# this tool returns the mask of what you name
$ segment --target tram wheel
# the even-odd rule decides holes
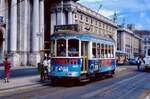
[[[58,82],[56,79],[51,79],[51,84],[52,86],[56,86]]]

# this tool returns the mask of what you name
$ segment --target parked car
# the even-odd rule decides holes
[[[135,59],[128,59],[128,64],[133,65],[137,65],[137,60]]]

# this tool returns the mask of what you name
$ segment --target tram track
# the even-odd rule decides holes
[[[128,95],[137,89],[136,85],[138,85],[142,84],[142,81],[145,81],[147,76],[143,77],[145,74],[145,73],[135,71],[134,69],[131,69],[120,72],[117,72],[115,76],[112,78],[106,78],[95,81],[90,82],[83,85],[76,85],[71,87],[67,87],[62,85],[55,86],[47,85],[39,88],[29,89],[25,91],[20,91],[18,96],[18,92],[11,94],[7,94],[7,97],[3,98],[6,99],[16,99],[16,97],[19,99],[21,99],[23,95],[26,99],[30,99],[38,97],[38,99],[48,98],[49,99],[86,99],[101,99],[100,97],[104,97],[102,99],[105,99],[111,97],[111,99],[113,99],[113,97],[115,97],[114,99],[119,99],[117,98],[123,99],[124,97],[124,96]],[[141,88],[142,93],[144,89]],[[122,95],[122,97],[118,96],[121,95]],[[137,79],[140,78],[142,79]]]
[[[145,74],[138,74],[138,75],[125,79],[115,83],[109,86],[105,87],[101,89],[96,90],[92,92],[87,93],[81,97],[84,98],[90,98],[95,96],[99,94],[101,94],[100,97],[105,96],[103,95],[107,95],[113,92],[118,89],[120,90],[121,88],[120,87],[124,88],[121,86],[127,86],[128,84],[126,83],[135,83],[137,80],[136,81],[137,77],[141,77]]]

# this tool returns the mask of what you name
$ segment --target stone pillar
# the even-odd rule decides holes
[[[11,34],[10,40],[11,38],[10,43],[10,51],[12,52],[16,52],[17,48],[17,6],[13,6],[17,4],[17,0],[11,0],[11,7],[12,5],[11,10],[11,21],[10,19],[11,23],[10,21],[11,31],[10,30]]]
[[[40,37],[39,38],[40,42],[39,40],[40,44],[39,43],[40,48],[39,46],[40,50],[39,48],[40,51],[44,49],[44,0],[40,0],[40,36],[39,34]]]
[[[11,0],[11,7],[12,5],[11,9],[10,24],[10,50],[9,57],[11,61],[13,66],[17,66],[21,64],[19,64],[19,59],[20,59],[18,54],[17,53],[17,6],[13,6],[17,4],[17,0]]]
[[[23,22],[24,20],[23,31],[24,29],[22,36],[23,34],[23,39],[22,37],[23,41],[23,48],[22,51],[23,49],[22,61],[22,65],[27,65],[27,59],[28,47],[28,43],[27,45],[28,39],[27,37],[28,33],[28,17],[29,19],[28,10],[28,0],[24,0],[24,4],[23,2],[24,6],[24,12],[23,10],[24,14],[24,17]]]
[[[68,24],[73,24],[73,15],[72,11],[69,11],[68,14]]]
[[[54,32],[54,27],[56,24],[56,12],[51,12],[51,34],[55,33]]]
[[[32,31],[33,35],[32,36],[33,40],[32,44],[33,48],[33,52],[38,52],[39,50],[38,40],[39,28],[39,0],[33,0],[33,17],[32,15],[33,19],[33,21],[32,25],[33,23],[32,27]]]
[[[73,24],[75,24],[75,12],[73,12],[72,23]]]
[[[57,25],[63,25],[64,23],[63,18],[64,20],[63,11],[63,0],[61,0],[60,6],[61,7],[57,9]]]
[[[57,12],[57,25],[63,25],[63,16],[62,12]]]
[[[39,0],[33,0],[33,8],[32,23],[32,53],[30,57],[30,63],[31,65],[35,65],[40,61],[39,46],[39,37],[38,37],[40,32],[39,29],[39,11],[40,13],[39,9],[40,11],[39,6]]]

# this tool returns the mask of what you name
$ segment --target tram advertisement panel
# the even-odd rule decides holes
[[[90,73],[103,72],[109,71],[115,69],[115,60],[113,59],[104,59],[102,60],[89,60],[89,63]]]
[[[50,73],[52,77],[53,76],[79,76],[80,74],[81,61],[80,58],[55,58],[51,60],[52,64],[52,73]]]

